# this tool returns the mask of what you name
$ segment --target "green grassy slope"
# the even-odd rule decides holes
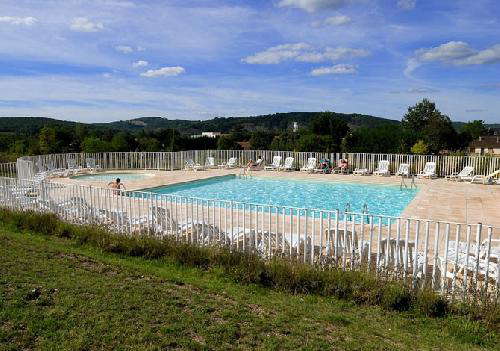
[[[499,349],[499,337],[476,327],[471,327],[466,320],[458,317],[438,318],[417,317],[409,313],[388,312],[380,308],[360,306],[330,298],[282,293],[255,286],[243,286],[227,280],[221,272],[180,267],[166,261],[151,261],[104,253],[88,246],[81,246],[70,240],[11,231],[0,225],[0,350],[38,349],[42,350],[109,349],[122,350],[190,349],[337,350],[394,350],[427,349],[452,350]]]

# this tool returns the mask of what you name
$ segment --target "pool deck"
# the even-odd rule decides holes
[[[402,217],[475,224],[479,222],[500,228],[500,185],[483,185],[449,181],[441,178],[432,180],[422,179],[415,180],[420,191],[403,212]],[[202,171],[158,171],[150,170],[134,171],[150,174],[149,178],[131,181],[125,183],[127,190],[136,190],[180,183],[220,176],[240,173],[240,169],[213,169]],[[251,175],[255,177],[278,178],[332,182],[341,182],[388,185],[399,186],[401,181],[400,177],[363,176],[330,174],[312,174],[297,172],[252,171]],[[86,182],[68,178],[57,178],[52,181],[67,184],[84,184],[99,187],[107,187],[101,182]]]

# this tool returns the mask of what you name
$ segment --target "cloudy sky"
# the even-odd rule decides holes
[[[205,119],[217,116],[240,116],[292,111],[329,111],[365,113],[400,120],[407,107],[426,97],[436,102],[439,109],[455,120],[483,119],[489,122],[500,122],[500,1],[496,0],[134,0],[0,0],[0,116],[43,116],[91,122],[133,118],[140,116],[164,116],[170,118]]]

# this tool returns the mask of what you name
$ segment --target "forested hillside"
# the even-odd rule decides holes
[[[410,108],[400,121],[360,114],[345,114],[333,112],[291,112],[249,117],[220,117],[202,121],[188,120],[176,120],[159,117],[141,117],[132,120],[89,124],[58,120],[44,117],[0,117],[0,162],[11,161],[20,155],[77,152],[138,151],[175,151],[191,149],[239,149],[243,147],[259,150],[283,150],[337,152],[398,153],[433,154],[443,152],[466,152],[470,141],[491,131],[491,126],[478,119],[467,123],[454,122],[438,110],[433,102],[425,99]],[[194,138],[190,136],[210,131],[222,132],[223,136],[216,138]],[[294,122],[299,125],[294,131]]]
[[[256,128],[271,129],[277,131],[284,131],[291,127],[295,121],[301,126],[306,126],[310,120],[317,116],[320,112],[290,112],[248,117],[217,117],[212,119],[199,121],[193,120],[183,120],[158,117],[144,117],[107,123],[97,123],[85,124],[90,128],[107,128],[120,131],[137,132],[142,130],[151,131],[162,129],[175,129],[182,134],[196,134],[205,131],[217,131],[225,133],[236,127],[241,126],[245,129],[252,130]],[[30,133],[39,131],[44,126],[64,126],[73,127],[78,123],[43,117],[1,117],[0,122],[0,132],[25,132]],[[376,127],[389,124],[397,125],[399,121],[367,115],[353,114],[331,113],[336,117],[343,119],[351,128],[368,127]]]

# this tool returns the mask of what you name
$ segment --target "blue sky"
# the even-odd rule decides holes
[[[364,113],[400,120],[407,108],[425,97],[435,101],[442,112],[459,121],[477,119],[500,123],[500,1],[494,0],[246,0],[172,0],[2,0],[0,11],[0,116],[43,116],[88,122],[102,122],[146,116],[164,116],[170,118],[205,119],[217,116],[241,116],[293,111],[330,111]]]

